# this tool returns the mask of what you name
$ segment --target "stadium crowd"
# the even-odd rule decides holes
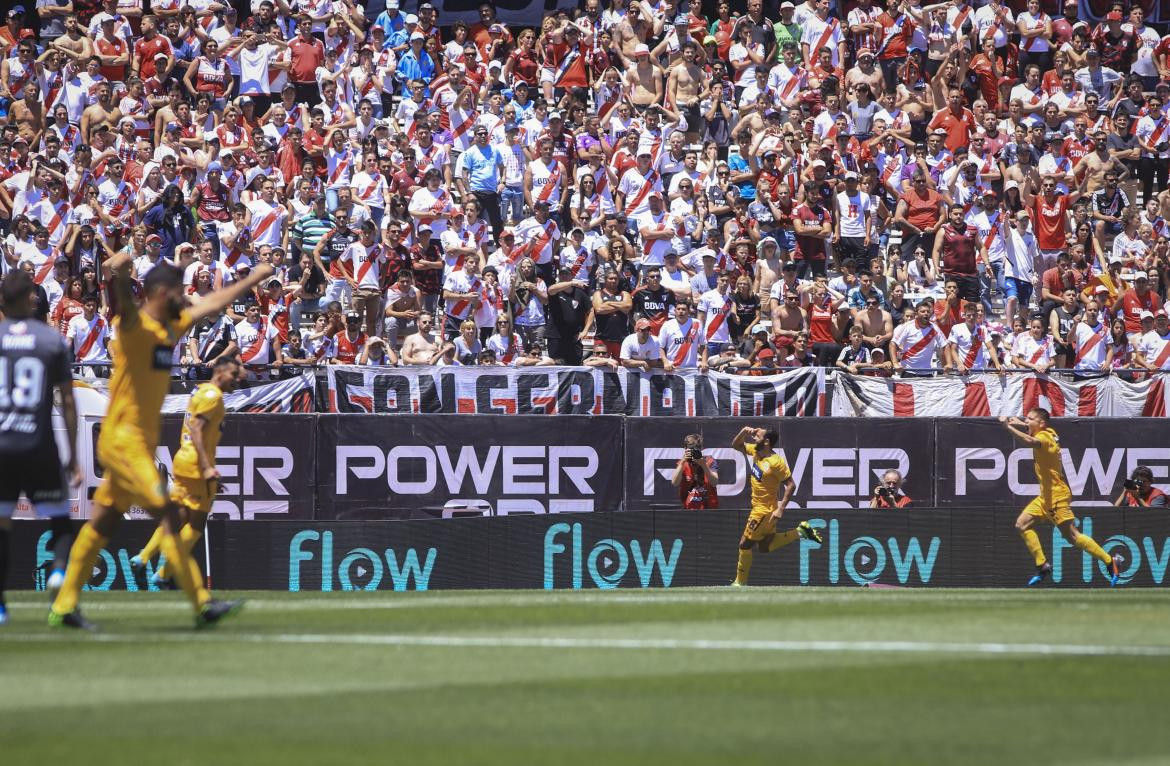
[[[258,379],[315,365],[550,364],[749,370],[819,365],[875,374],[921,375],[975,369],[1170,369],[1170,332],[1163,300],[1170,285],[1170,124],[1163,110],[1170,91],[1170,42],[1144,23],[1142,9],[1117,3],[1099,24],[1085,23],[1071,0],[1052,17],[1034,0],[1024,7],[861,0],[845,9],[829,0],[718,6],[708,18],[699,3],[583,0],[572,12],[547,13],[533,28],[506,27],[485,2],[475,24],[448,23],[428,1],[255,0],[247,7],[207,0],[41,0],[9,10],[0,32],[0,208],[4,238],[0,270],[28,268],[39,285],[41,314],[68,338],[76,362],[98,371],[108,362],[110,299],[102,264],[113,253],[130,250],[136,281],[165,259],[182,267],[192,296],[216,290],[267,262],[277,275],[223,313],[201,323],[176,348],[174,363],[193,377],[206,377],[214,358],[237,351]]]

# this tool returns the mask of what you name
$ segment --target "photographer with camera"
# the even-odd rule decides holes
[[[899,471],[891,469],[884,474],[882,483],[875,487],[870,503],[870,508],[906,508],[912,506],[912,499],[907,495],[903,493],[901,486],[903,478]]]
[[[1151,469],[1146,466],[1139,466],[1133,470],[1130,478],[1123,482],[1123,490],[1115,501],[1114,506],[1137,507],[1154,507],[1163,508],[1167,507],[1167,495],[1159,489],[1153,486],[1154,475]]]
[[[684,509],[711,509],[718,508],[717,486],[718,478],[714,458],[704,456],[702,451],[703,443],[701,434],[689,434],[684,439],[684,455],[678,462],[671,481],[679,490],[679,496]]]

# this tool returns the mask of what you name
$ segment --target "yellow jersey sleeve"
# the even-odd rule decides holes
[[[784,457],[777,454],[775,463],[776,466],[775,471],[778,483],[782,484],[791,478],[791,473]]]
[[[756,452],[756,444],[744,443],[744,452],[749,456],[754,456]]]
[[[214,386],[205,384],[198,389],[196,393],[192,398],[189,405],[189,414],[193,416],[206,416],[212,414],[219,404],[222,397],[220,389]]]
[[[1038,442],[1037,448],[1050,455],[1059,455],[1061,449],[1054,433],[1050,430],[1042,430],[1035,437]]]

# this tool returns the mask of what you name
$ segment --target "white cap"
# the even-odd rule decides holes
[[[810,167],[822,167],[822,168],[826,167],[826,163],[823,161],[818,159],[813,161],[810,165]]]
[[[1155,315],[1151,311],[1147,310],[1140,311],[1139,318],[1140,320],[1153,319]]]
[[[248,171],[245,177],[245,186],[250,186],[255,179],[265,175],[265,171],[257,166]]]
[[[648,46],[644,43],[640,43],[635,46],[634,53],[636,57],[642,55],[649,56],[650,51]]]
[[[385,6],[387,10],[395,10],[399,9],[399,0],[386,0],[386,6]]]
[[[416,31],[409,36],[409,40],[412,42],[416,40],[425,40],[425,36],[421,33]]]
[[[789,9],[794,9],[795,5],[787,0],[780,5],[780,10]]]
[[[417,16],[413,14],[407,14],[404,18],[404,24],[417,24],[418,22]]]

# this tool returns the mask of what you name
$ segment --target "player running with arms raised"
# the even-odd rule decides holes
[[[51,540],[49,546],[55,556],[47,584],[52,592],[62,583],[73,532],[65,472],[75,486],[80,480],[74,448],[77,435],[77,419],[67,350],[58,331],[32,317],[37,287],[30,273],[19,269],[8,272],[0,291],[5,320],[0,321],[0,626],[8,620],[4,595],[8,570],[11,518],[22,492],[39,515],[50,519]],[[54,388],[58,391],[70,447],[69,459],[64,473],[51,423]]]
[[[732,447],[751,458],[750,474],[751,506],[749,518],[739,545],[737,573],[732,586],[746,586],[754,555],[753,548],[757,546],[762,553],[770,553],[802,537],[820,543],[822,539],[821,534],[804,520],[786,532],[777,533],[776,526],[792,496],[796,487],[784,457],[775,451],[779,438],[776,429],[744,427],[733,440]]]
[[[200,385],[190,398],[182,429],[179,449],[173,461],[173,480],[170,490],[170,501],[178,507],[183,526],[179,533],[180,544],[189,555],[202,536],[218,487],[220,476],[215,463],[215,454],[221,435],[221,426],[225,413],[223,394],[235,390],[247,372],[236,356],[220,356],[213,364],[211,381]],[[145,565],[160,549],[165,530],[160,524],[141,553],[131,559],[131,566],[136,575],[145,571]],[[155,583],[161,585],[173,576],[169,562],[154,575]],[[194,576],[202,577],[195,559],[189,556],[188,560]]]
[[[1117,558],[1109,556],[1090,536],[1078,532],[1076,519],[1071,510],[1072,493],[1062,468],[1059,438],[1050,425],[1050,412],[1038,407],[1028,411],[1026,419],[999,417],[1014,437],[1033,449],[1034,468],[1040,487],[1040,494],[1028,504],[1016,521],[1016,528],[1034,559],[1037,571],[1027,584],[1031,586],[1042,582],[1050,575],[1052,568],[1044,553],[1039,536],[1033,528],[1038,521],[1046,520],[1058,528],[1067,541],[1105,564],[1111,585],[1116,585],[1119,578]]]
[[[104,470],[103,480],[95,492],[93,516],[82,528],[71,551],[65,581],[49,612],[49,626],[94,629],[78,608],[81,590],[92,571],[93,564],[131,506],[138,505],[163,524],[162,552],[174,565],[172,574],[196,610],[196,627],[210,625],[239,608],[240,602],[214,601],[191,566],[178,538],[179,522],[175,507],[170,502],[153,458],[160,438],[162,403],[169,386],[174,346],[196,321],[216,314],[269,277],[273,270],[268,264],[259,265],[248,277],[187,305],[181,271],[168,263],[156,266],[145,277],[143,287],[145,299],[141,308],[136,306],[130,287],[130,250],[125,250],[107,261],[118,316],[114,319],[115,339],[111,347],[115,365],[110,387],[110,405],[99,437],[97,454]]]

